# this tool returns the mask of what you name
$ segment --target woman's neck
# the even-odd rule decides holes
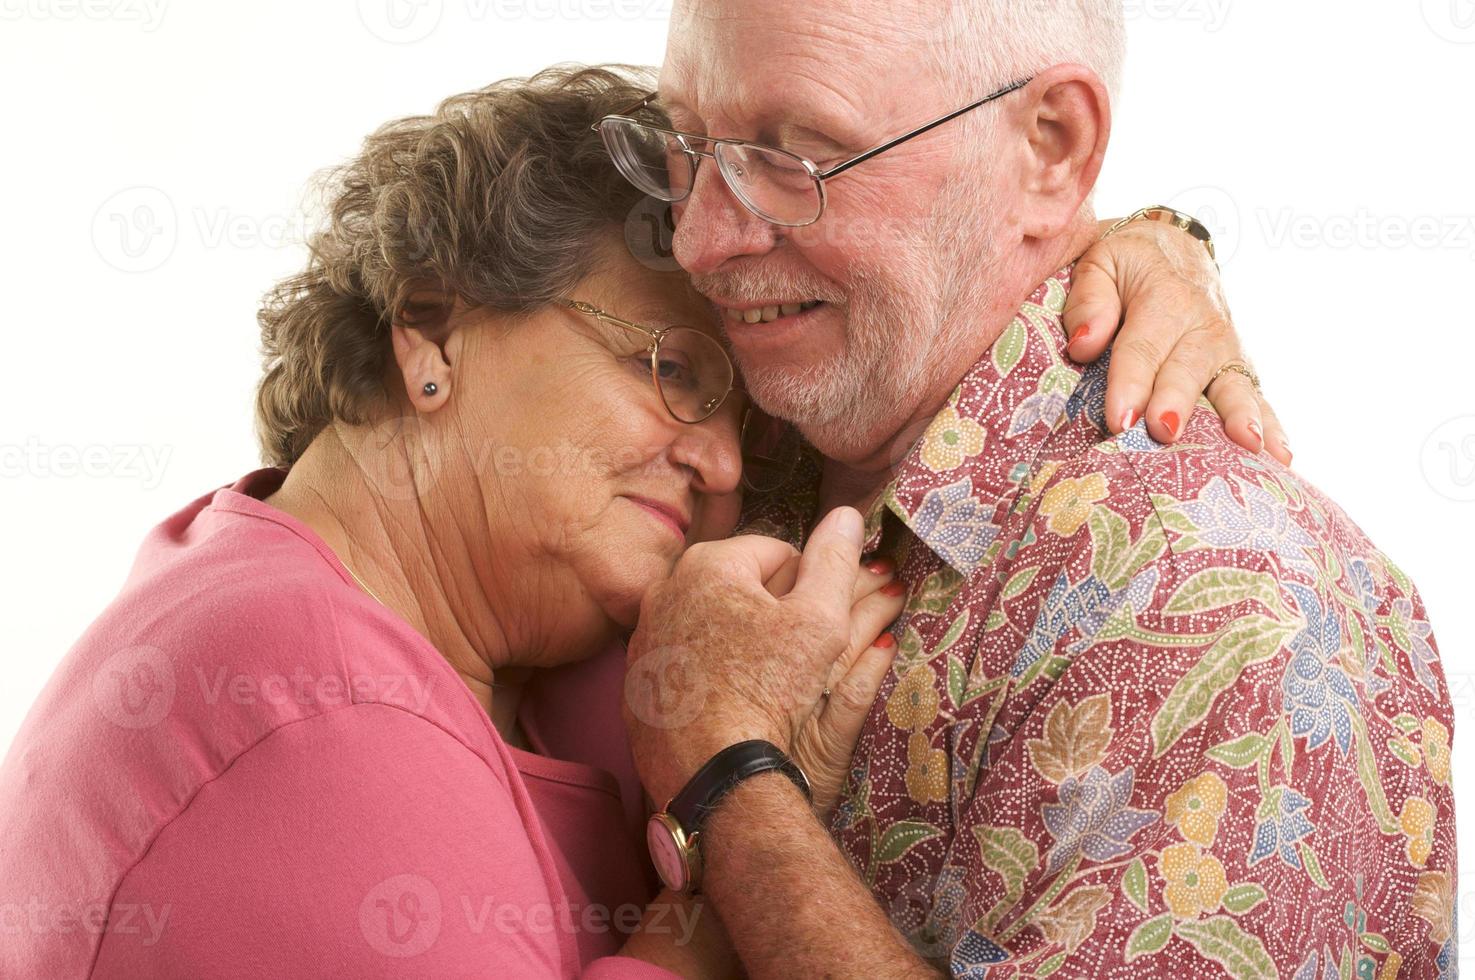
[[[282,486],[265,501],[304,523],[322,538],[369,594],[425,636],[458,673],[504,737],[516,741],[516,711],[527,669],[517,666],[520,639],[508,630],[519,623],[526,626],[526,615],[512,618],[493,606],[490,595],[512,598],[485,580],[467,546],[467,528],[457,527],[458,535],[435,535],[434,510],[447,506],[452,488],[437,485],[434,493],[382,494],[345,442],[359,430],[329,426],[292,467]],[[398,467],[403,461],[381,459],[377,461]],[[393,446],[375,450],[382,455],[396,451]]]

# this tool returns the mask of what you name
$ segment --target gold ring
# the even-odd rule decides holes
[[[1237,373],[1248,379],[1257,395],[1262,392],[1261,382],[1257,374],[1246,362],[1239,360],[1234,360],[1227,363],[1214,374],[1206,387],[1206,391],[1226,373]]]

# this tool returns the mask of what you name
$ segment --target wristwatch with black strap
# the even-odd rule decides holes
[[[647,844],[657,873],[666,887],[678,893],[693,893],[699,888],[702,872],[702,861],[699,842],[705,820],[725,796],[745,780],[765,772],[778,771],[791,779],[809,799],[811,793],[808,780],[797,764],[775,745],[764,740],[751,740],[735,744],[719,752],[698,771],[678,794],[669,801],[663,811],[653,815],[647,823]]]

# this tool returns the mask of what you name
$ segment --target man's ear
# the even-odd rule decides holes
[[[396,364],[410,402],[417,411],[427,413],[437,410],[449,401],[452,376],[452,364],[462,346],[462,331],[453,310],[444,310],[437,316],[396,314],[391,325],[392,346]]]
[[[1019,189],[1024,220],[1020,230],[1025,237],[1051,239],[1065,232],[1076,221],[1100,174],[1110,136],[1112,116],[1109,94],[1097,74],[1083,65],[1058,65],[1038,75],[1024,90],[1023,166]]]

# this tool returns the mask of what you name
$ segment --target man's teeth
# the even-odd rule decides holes
[[[736,322],[751,324],[774,322],[781,316],[792,316],[817,307],[821,301],[807,301],[800,303],[788,303],[744,310],[730,308],[726,310],[727,316]]]

